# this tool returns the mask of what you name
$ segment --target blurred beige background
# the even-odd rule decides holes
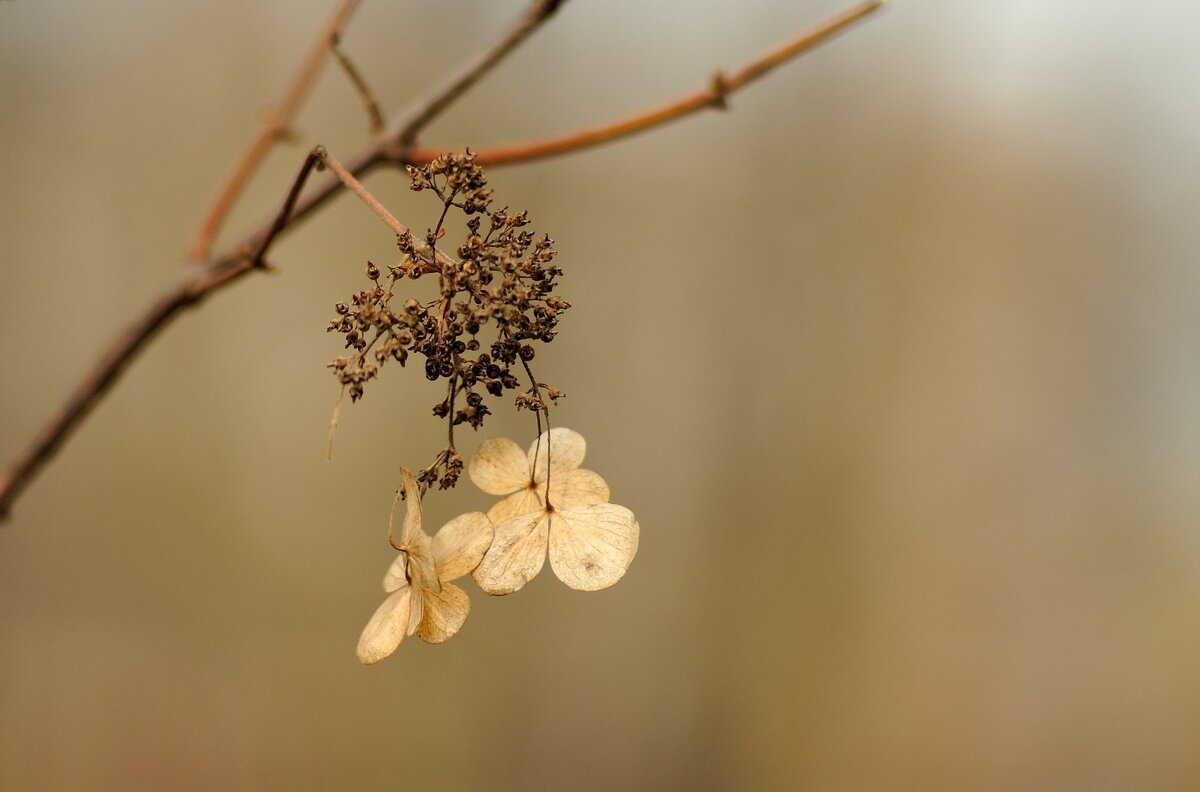
[[[1185,790],[1200,788],[1200,200],[1199,9],[1176,3],[898,2],[884,14],[732,98],[732,113],[710,113],[616,146],[491,174],[501,202],[524,208],[556,239],[572,309],[539,371],[569,394],[554,418],[590,438],[589,463],[642,522],[641,554],[621,584],[600,594],[572,593],[546,573],[516,596],[490,600],[469,583],[474,611],[462,632],[443,647],[408,641],[390,662],[363,669],[352,653],[391,555],[383,531],[399,464],[423,464],[441,445],[428,382],[391,371],[343,418],[333,463],[324,461],[325,430],[337,388],[324,366],[338,346],[323,330],[334,302],[360,287],[364,261],[396,258],[387,229],[345,197],[277,247],[278,275],[247,279],[179,320],[142,357],[0,528],[0,789]],[[162,3],[0,2],[0,451],[7,458],[50,413],[100,350],[175,274],[203,209],[295,66],[332,3]],[[837,1],[570,2],[550,25],[426,134],[426,144],[485,146],[602,121],[687,92],[841,7]],[[392,113],[505,25],[522,2],[369,3],[348,28],[345,43]],[[231,219],[227,241],[271,211],[312,142],[346,155],[360,148],[366,122],[342,75],[328,70],[298,123],[299,143],[275,152]],[[433,210],[392,173],[369,182],[408,224],[425,228]],[[431,524],[487,502],[467,484],[426,506]],[[528,442],[532,429],[505,413],[488,428]]]

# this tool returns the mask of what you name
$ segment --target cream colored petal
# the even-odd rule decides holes
[[[547,455],[549,458],[551,481],[556,473],[577,468],[581,465],[586,453],[586,442],[582,436],[572,430],[562,427],[557,427],[541,434],[530,447],[528,454],[528,465],[534,472],[534,480],[540,483],[546,481]]]
[[[546,558],[548,515],[541,513],[518,516],[495,525],[495,534],[492,545],[473,574],[478,585],[488,594],[501,595],[516,592],[540,572]]]
[[[365,664],[372,664],[392,654],[400,644],[408,630],[412,589],[406,585],[388,596],[370,619],[360,638],[356,651],[360,661]]]
[[[541,500],[532,489],[525,488],[503,499],[497,503],[486,514],[494,525],[520,515],[535,513],[542,511],[543,507]]]
[[[505,495],[516,491],[526,486],[530,479],[530,465],[524,454],[516,443],[506,438],[490,438],[482,443],[478,450],[468,461],[467,471],[473,483],[486,493],[496,495]]]
[[[412,590],[411,603],[409,611],[409,617],[406,629],[406,635],[412,635],[417,629],[424,616],[425,604],[426,598],[432,594],[427,590],[423,590],[414,586],[409,586]]]
[[[398,590],[402,587],[408,585],[408,579],[406,575],[407,559],[407,553],[401,552],[388,568],[383,580],[383,589],[387,592],[393,592]]]
[[[583,469],[575,469],[561,472],[552,471],[550,482],[550,500],[556,510],[560,511],[579,507],[608,502],[610,497],[609,487],[601,477],[592,471]]]
[[[424,616],[416,632],[421,639],[429,643],[441,643],[453,636],[462,626],[469,613],[470,605],[467,593],[455,584],[446,583],[439,594],[426,593],[425,599]]]
[[[475,569],[491,545],[493,538],[493,525],[487,516],[479,511],[456,517],[441,528],[433,538],[433,553],[438,578],[444,582],[463,577]]]
[[[552,568],[559,579],[571,588],[584,591],[594,591],[610,587],[623,576],[636,554],[640,529],[632,512],[625,507],[604,503],[559,512],[552,515],[549,533],[549,555]]]
[[[408,572],[410,580],[413,586],[420,590],[440,591],[440,584],[435,561],[435,553],[433,547],[433,542],[424,532],[420,532],[418,539],[409,550],[409,559]]]

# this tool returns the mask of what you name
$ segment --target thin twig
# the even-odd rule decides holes
[[[386,137],[396,141],[402,151],[414,143],[419,133],[447,107],[473,85],[519,45],[543,23],[556,12],[565,0],[535,0],[526,10],[496,42],[447,78],[445,82],[409,108],[389,129]]]
[[[708,88],[670,104],[616,122],[554,138],[500,147],[482,149],[477,152],[476,162],[481,165],[495,166],[541,159],[599,145],[648,130],[704,109],[723,109],[728,96],[786,62],[830,39],[838,33],[884,6],[884,0],[872,0],[852,7],[792,39],[732,74],[717,74]],[[407,162],[426,162],[437,156],[442,150],[413,148],[407,152]]]
[[[344,187],[341,179],[331,174],[302,196],[295,181],[282,211],[223,254],[205,263],[188,266],[178,281],[158,297],[111,345],[27,446],[18,453],[0,478],[0,519],[8,516],[15,501],[117,380],[134,357],[144,349],[160,330],[183,310],[260,267],[261,258],[273,240],[321,207]],[[397,118],[382,141],[372,142],[342,168],[357,179],[383,163],[417,164],[431,160],[436,154],[414,150],[404,151],[398,140],[411,142],[423,127],[559,8],[562,0],[535,0],[520,19],[485,52]],[[719,90],[705,92],[700,107],[717,102],[733,89],[751,80],[881,6],[882,1],[861,4],[721,82]],[[580,140],[580,134],[538,145],[539,151],[527,147],[519,157],[512,149],[491,151],[493,164],[513,163],[596,144],[601,140]],[[657,119],[628,128],[636,119],[605,128],[618,130],[606,136],[605,140],[645,129],[693,110],[668,115],[661,111],[640,117]],[[228,208],[213,207],[194,249],[207,250]],[[222,199],[230,204],[261,155],[253,146],[243,162],[246,172],[222,192]],[[341,9],[353,9],[357,0],[344,0]],[[319,40],[327,47],[329,33],[325,31]]]
[[[338,179],[392,229],[397,236],[404,236],[409,234],[407,227],[392,215],[342,164],[322,147],[318,146],[310,156],[318,158]]]
[[[280,103],[265,121],[258,135],[251,143],[225,182],[205,217],[189,250],[189,256],[192,261],[199,262],[207,258],[216,235],[245,184],[271,147],[284,135],[291,120],[315,79],[330,50],[331,43],[344,27],[361,0],[341,0],[328,21],[323,27]]]
[[[380,105],[361,73],[340,47],[340,37],[335,34],[331,41],[331,50],[337,61],[341,66],[358,94],[367,114],[369,128],[372,138],[380,138],[385,128],[385,122]]]
[[[307,156],[274,221],[265,235],[261,238],[250,257],[251,264],[256,267],[264,266],[263,258],[271,243],[288,224],[291,216],[301,192],[310,174],[314,168],[324,164],[325,149],[318,147]]]

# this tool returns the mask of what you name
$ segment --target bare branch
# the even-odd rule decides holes
[[[189,250],[189,256],[192,261],[203,261],[210,253],[212,242],[245,184],[269,150],[285,133],[289,123],[315,79],[330,50],[332,41],[337,37],[359,4],[361,0],[340,0],[334,12],[320,32],[283,98],[264,123],[262,128],[233,169],[209,210]]]
[[[477,152],[477,162],[481,165],[497,166],[546,158],[595,146],[646,131],[704,109],[724,109],[726,97],[786,62],[830,39],[835,35],[884,6],[884,0],[872,0],[852,7],[794,38],[731,74],[718,73],[707,89],[650,111],[598,127],[582,130],[559,137],[508,146],[484,149]],[[438,155],[441,150],[411,149],[406,157],[408,162],[425,162]]]
[[[300,192],[318,158],[333,168],[327,154],[310,153],[277,215],[219,257],[187,267],[178,281],[165,291],[112,344],[30,443],[17,454],[0,479],[0,518],[7,517],[16,499],[113,385],[131,361],[181,311],[253,270],[264,268],[263,256],[276,238],[321,207],[347,184],[383,163],[415,164],[433,159],[437,153],[406,148],[429,122],[525,39],[561,5],[562,0],[534,0],[521,17],[493,45],[404,112],[393,123],[381,139],[371,143],[344,166],[337,164],[341,172],[324,179],[304,195]],[[862,3],[777,49],[730,76],[719,76],[709,90],[642,116],[562,138],[481,153],[477,161],[498,164],[519,162],[583,148],[643,130],[709,106],[719,106],[727,95],[884,5],[878,1]],[[333,37],[357,5],[359,0],[344,0],[318,38],[318,43],[276,114],[249,149],[206,218],[192,250],[193,257],[204,258],[230,206],[262,156],[285,127],[329,49]]]
[[[361,99],[368,117],[369,130],[373,138],[380,138],[385,128],[385,123],[380,105],[361,73],[340,47],[340,36],[334,35],[331,42],[331,50],[336,59],[343,69]]]
[[[408,148],[416,139],[420,132],[446,108],[518,46],[557,10],[565,0],[535,0],[522,15],[493,45],[448,77],[446,81],[408,109],[390,128],[386,137],[396,141],[402,149]]]
[[[407,227],[393,216],[345,167],[322,147],[318,147],[311,156],[318,158],[340,181],[378,216],[398,236],[403,236],[409,233]]]

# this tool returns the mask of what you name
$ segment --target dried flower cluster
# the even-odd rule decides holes
[[[536,379],[531,366],[536,342],[548,343],[556,337],[559,314],[571,306],[554,293],[559,275],[550,238],[529,233],[527,213],[491,209],[492,194],[472,153],[442,155],[423,167],[408,167],[413,190],[433,192],[443,203],[438,223],[418,242],[407,231],[396,237],[403,258],[385,273],[372,262],[366,266],[370,287],[337,304],[329,330],[343,334],[349,354],[335,358],[330,366],[354,402],[390,359],[404,365],[411,356],[420,356],[428,380],[446,380],[447,396],[432,408],[434,415],[448,422],[448,443],[430,466],[414,474],[404,467],[392,511],[405,499],[406,512],[399,544],[394,540],[389,518],[389,541],[399,553],[382,581],[387,596],[362,633],[357,652],[362,663],[374,663],[394,652],[405,636],[415,634],[431,644],[445,641],[460,629],[470,611],[469,597],[453,581],[470,573],[487,594],[502,595],[518,591],[541,571],[548,556],[555,575],[574,590],[595,591],[611,586],[624,575],[636,554],[640,528],[631,510],[610,503],[609,487],[598,474],[581,468],[587,447],[582,436],[566,428],[541,431],[542,419],[562,392]],[[515,390],[515,407],[533,412],[540,434],[526,453],[510,439],[485,440],[465,468],[482,491],[504,497],[486,513],[463,514],[446,524],[431,538],[422,527],[421,498],[436,485],[445,490],[455,485],[465,467],[454,440],[454,427],[466,423],[477,430],[491,411],[484,399]],[[427,301],[411,296],[393,305],[399,283],[436,274],[439,291]],[[466,215],[466,235],[451,257],[439,249],[451,208]]]
[[[449,582],[471,573],[483,591],[497,596],[517,591],[541,571],[548,553],[554,574],[571,588],[590,592],[611,586],[623,576],[636,555],[641,528],[630,509],[609,503],[609,487],[597,473],[580,468],[586,452],[584,437],[568,429],[556,428],[539,435],[526,454],[512,441],[501,437],[485,441],[466,467],[473,482],[488,494],[506,496],[485,514],[477,512],[459,516],[444,525],[432,539],[422,529],[420,495],[415,479],[402,468],[402,487],[407,506],[399,550],[382,583],[388,596],[372,616],[359,641],[357,653],[362,663],[374,663],[393,653],[405,636],[415,634],[431,644],[447,640],[462,626],[470,610],[466,592]]]
[[[454,427],[464,423],[478,429],[491,411],[485,400],[520,388],[515,398],[517,408],[547,413],[546,397],[555,402],[562,392],[535,379],[530,362],[535,356],[534,342],[550,343],[556,335],[559,315],[571,305],[553,293],[562,270],[551,264],[555,255],[550,238],[524,230],[529,223],[527,211],[491,210],[491,190],[470,152],[444,155],[421,167],[409,167],[413,191],[431,191],[444,205],[438,222],[421,243],[408,234],[396,237],[403,259],[384,273],[372,262],[366,267],[370,286],[335,306],[337,316],[327,329],[343,334],[349,354],[335,358],[329,366],[354,402],[387,361],[396,359],[403,367],[410,356],[420,356],[428,380],[446,380],[447,396],[432,408],[435,415],[448,421],[448,446],[416,478],[425,489],[436,484],[445,489],[455,485],[464,465],[454,444]],[[400,305],[392,305],[400,281],[436,274],[439,292],[429,301],[407,296]],[[452,258],[437,247],[444,237],[446,218],[453,207],[467,216],[465,236]]]

